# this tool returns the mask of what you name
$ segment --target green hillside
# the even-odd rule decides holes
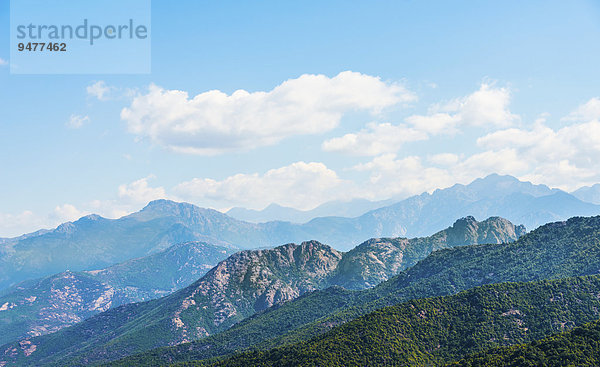
[[[538,341],[522,345],[496,348],[473,355],[452,364],[452,366],[478,367],[489,366],[515,367],[520,366],[545,366],[549,367],[570,366],[600,366],[600,320],[573,329],[567,332],[560,333]]]
[[[479,287],[451,296],[413,300],[394,306],[384,308],[337,327],[322,335],[308,341],[267,351],[249,352],[232,357],[214,365],[219,366],[300,366],[399,365],[414,366],[440,365],[460,358],[468,354],[494,347],[530,342],[569,328],[598,319],[600,315],[600,276],[585,277],[525,283],[503,283]]]

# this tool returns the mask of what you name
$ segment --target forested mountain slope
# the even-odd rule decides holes
[[[514,243],[505,245],[478,245],[459,247],[437,251],[407,270],[372,289],[353,292],[335,288],[314,292],[246,320],[221,334],[179,346],[159,349],[125,359],[125,363],[134,362],[141,365],[148,361],[162,360],[166,362],[209,358],[230,353],[251,347],[266,349],[309,339],[339,325],[383,307],[397,304],[411,299],[454,294],[467,289],[492,283],[509,282],[525,282],[546,279],[552,279],[600,273],[600,217],[577,217],[564,222],[550,223],[529,233]]]
[[[567,366],[600,366],[600,321],[595,321],[563,333],[557,334],[541,340],[522,345],[490,349],[465,358],[452,364],[452,366],[479,367],[489,367],[546,366],[550,367]]]
[[[216,366],[325,366],[376,365],[420,366],[443,365],[471,353],[482,351],[492,347],[526,343],[598,319],[600,315],[600,276],[596,276],[526,283],[503,283],[479,287],[451,296],[413,300],[394,306],[384,308],[337,327],[322,335],[308,341],[262,352],[250,352],[235,356],[216,364]]]

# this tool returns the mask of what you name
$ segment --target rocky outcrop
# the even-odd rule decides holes
[[[173,316],[172,324],[181,334],[181,341],[192,339],[221,330],[246,317],[270,307],[296,298],[306,292],[322,288],[327,284],[328,278],[342,258],[342,253],[328,246],[315,241],[310,241],[299,244],[288,244],[271,249],[244,251],[235,254],[220,263],[188,289],[189,295],[180,301],[180,306]],[[201,313],[203,317],[194,316],[198,310],[211,311]]]
[[[465,217],[456,221],[453,226],[428,237],[408,239],[404,238],[377,238],[366,241],[347,253],[343,253],[316,241],[303,242],[299,245],[288,244],[270,249],[242,251],[224,260],[188,289],[188,295],[180,301],[180,306],[173,316],[171,322],[181,335],[180,341],[192,340],[223,330],[249,316],[273,306],[294,299],[307,292],[336,285],[349,289],[362,289],[372,287],[406,269],[436,250],[457,246],[486,243],[504,243],[513,242],[526,232],[524,226],[516,226],[504,218],[493,217],[479,223],[472,217]]]
[[[498,217],[492,217],[479,223],[472,215],[458,220],[450,227],[431,236],[411,239],[401,238],[377,238],[365,242],[346,253],[331,279],[329,284],[342,286],[348,289],[362,289],[374,286],[388,279],[403,270],[415,264],[435,250],[458,246],[489,243],[504,243],[513,242],[526,233],[525,227],[521,225],[516,226],[506,219]]]

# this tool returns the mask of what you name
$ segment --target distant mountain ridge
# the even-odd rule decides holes
[[[63,331],[67,334],[53,334],[60,338],[62,343],[69,343],[72,335],[81,335],[85,340],[84,345],[90,345],[90,339],[100,338],[93,352],[105,349],[101,354],[117,357],[123,351],[186,342],[207,336],[226,329],[246,318],[275,305],[281,305],[305,293],[335,285],[349,285],[358,289],[363,289],[383,280],[412,265],[429,254],[432,250],[493,240],[507,242],[515,241],[526,230],[501,218],[491,218],[479,223],[472,216],[457,221],[454,226],[427,238],[403,239],[377,239],[366,242],[347,254],[315,241],[309,241],[299,244],[288,244],[270,249],[241,251],[221,262],[200,279],[185,289],[163,298],[144,303],[131,304],[110,310]],[[103,341],[102,331],[116,328],[109,341]]]
[[[162,297],[188,285],[203,275],[219,262],[235,251],[231,248],[199,242],[188,242],[173,246],[161,252],[141,258],[134,259],[102,270],[59,273],[46,278],[26,281],[3,291],[0,295],[0,345],[20,338],[48,334],[119,305]]]
[[[591,186],[584,186],[573,192],[570,194],[583,201],[595,204],[600,204],[600,182],[599,184],[595,184]]]
[[[364,199],[354,199],[349,201],[335,201],[327,202],[311,210],[305,210],[305,211],[279,205],[274,203],[261,210],[255,210],[238,207],[232,208],[225,213],[235,219],[256,223],[272,221],[286,221],[294,223],[304,223],[319,217],[357,217],[369,211],[389,205],[397,201],[392,199],[377,201],[371,201]]]
[[[164,249],[175,243],[190,241],[201,241],[244,248],[270,247],[283,243],[298,243],[312,238],[344,252],[368,238],[391,237],[423,237],[452,225],[454,219],[471,215],[480,218],[499,216],[532,229],[543,223],[560,220],[579,215],[588,216],[600,214],[600,205],[583,202],[571,195],[555,189],[520,181],[510,176],[491,175],[466,185],[455,185],[449,188],[414,196],[392,205],[373,210],[355,218],[333,217],[320,217],[303,224],[276,221],[256,224],[237,220],[215,210],[200,208],[191,204],[161,200],[153,201],[140,211],[116,220],[92,216],[84,217],[77,221],[66,223],[51,231],[7,241],[0,245],[0,289],[24,280],[45,276],[69,269],[73,271],[104,267],[136,257],[144,256]]]

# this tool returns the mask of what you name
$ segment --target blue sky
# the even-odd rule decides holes
[[[600,98],[600,3],[592,1],[309,1],[298,2],[152,1],[152,73],[143,75],[10,75],[9,1],[2,0],[0,8],[0,141],[0,236],[13,236],[93,212],[112,218],[140,208],[149,200],[164,197],[219,209],[240,206],[261,208],[273,202],[306,210],[328,200],[400,198],[497,172],[568,190],[600,181]]]

